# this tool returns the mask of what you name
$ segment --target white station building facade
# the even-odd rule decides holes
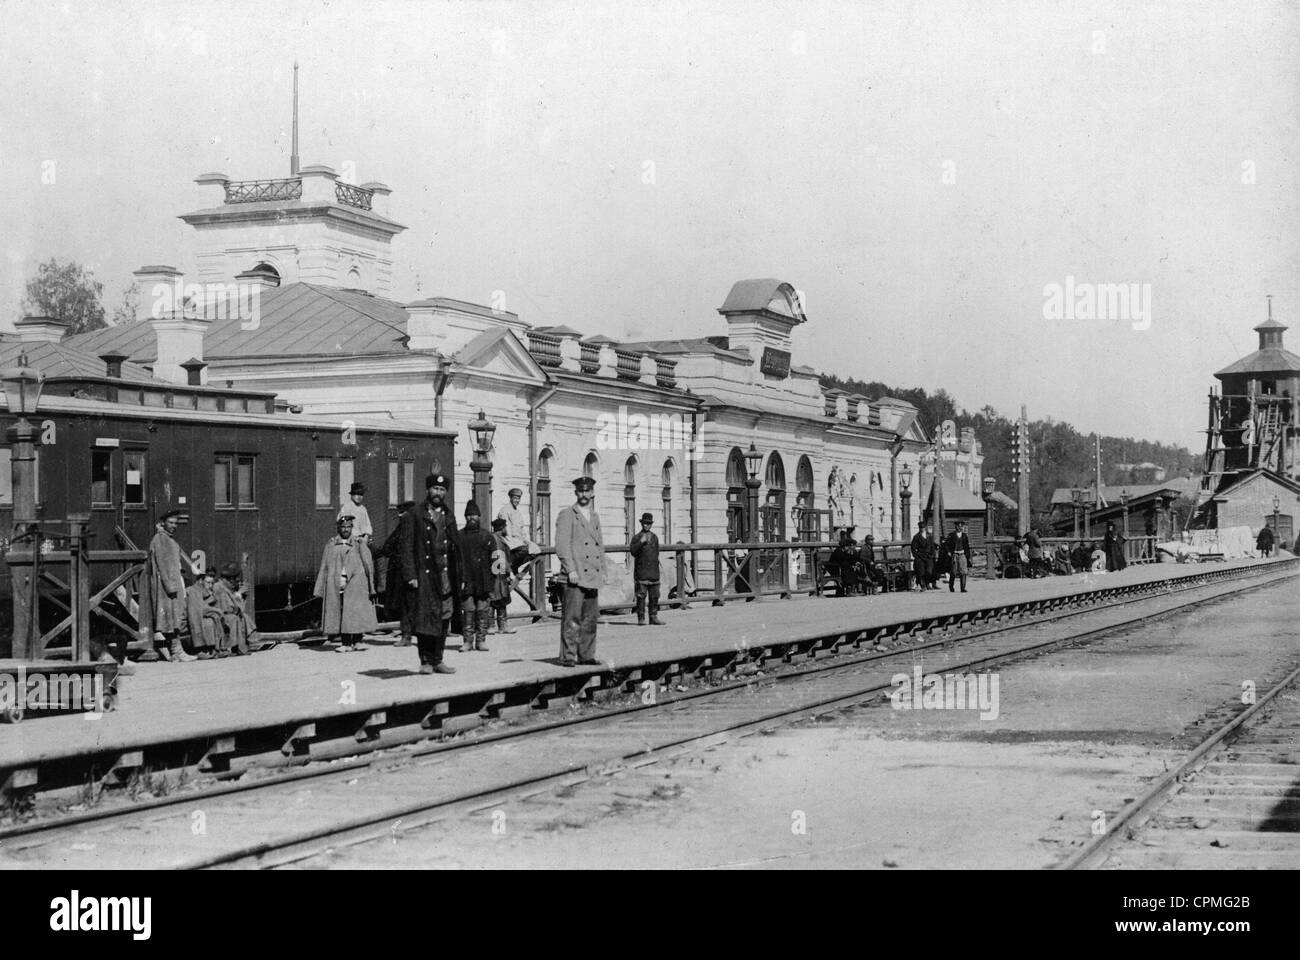
[[[537,543],[551,542],[556,511],[572,501],[572,478],[591,475],[607,544],[626,542],[643,511],[653,512],[663,541],[716,543],[742,539],[823,539],[844,525],[883,540],[903,537],[901,475],[912,472],[913,507],[930,485],[934,459],[913,405],[888,397],[872,398],[821,388],[816,370],[795,363],[797,334],[808,321],[791,282],[773,278],[734,281],[711,322],[709,305],[700,304],[703,337],[622,343],[574,325],[535,327],[513,313],[447,298],[391,300],[392,238],[405,227],[388,217],[390,190],[382,184],[345,185],[331,168],[315,164],[286,179],[238,182],[216,173],[197,178],[209,201],[181,218],[193,227],[198,276],[186,278],[169,265],[138,270],[142,321],[79,335],[70,342],[97,355],[119,353],[172,381],[192,379],[272,392],[306,414],[348,415],[463,428],[482,411],[496,426],[490,491],[494,513],[512,487],[524,489]],[[392,463],[387,490],[368,492],[371,510],[423,497],[422,478],[433,464]],[[977,493],[982,459],[977,444],[967,442],[943,456],[943,471]],[[758,468],[761,531],[747,529],[745,452],[752,446],[763,456]],[[465,432],[454,465],[458,517],[471,493],[472,439]],[[316,490],[317,503],[347,496],[339,483]]]

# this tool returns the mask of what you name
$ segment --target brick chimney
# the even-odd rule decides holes
[[[28,343],[37,343],[42,342],[57,343],[61,341],[71,325],[67,322],[53,317],[37,316],[28,316],[16,322],[15,328],[21,342]]]

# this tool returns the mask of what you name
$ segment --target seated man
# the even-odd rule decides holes
[[[216,575],[213,570],[207,568],[195,584],[186,589],[187,616],[190,634],[190,644],[195,655],[201,660],[227,656],[222,614],[216,605],[214,591]]]
[[[879,581],[883,579],[883,573],[877,563],[875,555],[874,537],[868,533],[857,553],[857,561],[861,574],[861,580],[867,591],[874,594],[877,589]]]
[[[1087,572],[1091,564],[1090,552],[1083,542],[1079,541],[1074,547],[1070,555],[1072,567],[1075,572]]]
[[[220,578],[214,586],[214,598],[217,609],[221,614],[226,637],[226,648],[234,655],[245,655],[260,649],[255,622],[246,602],[247,586],[242,583],[242,571],[238,564],[232,562],[224,565],[220,572]]]
[[[1072,563],[1069,551],[1065,544],[1058,544],[1054,551],[1052,565],[1052,572],[1057,575],[1067,575],[1071,573],[1072,569]]]

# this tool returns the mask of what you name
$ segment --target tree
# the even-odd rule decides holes
[[[139,318],[139,306],[140,294],[138,281],[133,281],[125,290],[121,301],[114,312],[111,322],[113,326],[134,322]]]
[[[53,317],[70,323],[69,334],[76,334],[106,327],[105,312],[101,302],[102,284],[94,279],[93,273],[74,261],[61,262],[53,258],[38,266],[36,276],[28,281],[23,302],[24,314]]]

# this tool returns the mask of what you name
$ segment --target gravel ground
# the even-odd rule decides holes
[[[767,734],[753,735],[573,787],[455,817],[392,841],[341,850],[303,866],[543,867],[758,867],[1041,868],[1056,862],[1087,840],[1096,815],[1111,815],[1174,758],[1204,737],[1251,680],[1262,690],[1298,655],[1292,625],[1300,614],[1300,597],[1289,581],[1074,648],[1028,659],[999,669],[999,716],[985,721],[973,710],[893,710],[887,700]]]

